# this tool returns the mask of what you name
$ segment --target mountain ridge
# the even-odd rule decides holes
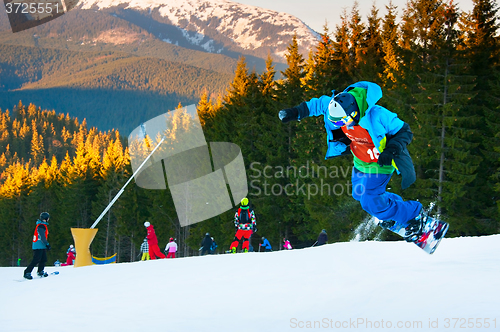
[[[165,22],[177,28],[182,36],[175,36],[161,39],[172,44],[179,43],[183,39],[192,45],[197,45],[211,53],[224,53],[224,49],[233,50],[239,48],[246,51],[250,55],[260,54],[264,58],[269,51],[276,61],[284,62],[284,55],[293,35],[297,36],[299,46],[303,51],[314,46],[318,38],[318,34],[299,19],[289,14],[225,0],[170,0],[166,2],[158,0],[143,1],[139,0],[84,0],[79,2],[77,7],[81,10],[102,10],[114,8],[120,8],[124,11],[131,9],[142,12],[146,12],[152,19],[155,13],[157,22]],[[222,36],[234,41],[234,46],[226,44],[221,45],[216,38]],[[162,38],[161,31],[157,37]]]

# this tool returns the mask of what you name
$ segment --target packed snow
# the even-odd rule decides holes
[[[498,331],[500,327],[500,235],[444,239],[434,255],[427,254],[413,244],[404,242],[352,242],[331,244],[320,247],[263,253],[245,253],[183,258],[82,267],[47,267],[46,272],[59,271],[61,273],[47,278],[22,281],[23,267],[2,267],[0,271],[2,300],[0,306],[0,330],[11,332],[21,331],[52,332],[170,331],[202,332],[329,330],[375,330],[394,329],[406,331]]]

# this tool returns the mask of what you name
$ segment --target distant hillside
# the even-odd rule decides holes
[[[315,33],[294,17],[285,22],[283,18],[273,24],[264,21],[273,15],[268,14],[260,16],[265,10],[256,7],[244,6],[235,11],[233,7],[241,5],[224,1],[236,5],[219,14],[231,22],[224,24],[225,32],[217,32],[216,25],[205,26],[200,24],[182,28],[183,20],[173,24],[159,12],[161,5],[152,3],[155,8],[149,11],[139,8],[132,8],[118,2],[112,7],[105,7],[107,4],[92,3],[92,8],[80,9],[84,5],[89,6],[89,2],[81,5],[55,20],[34,28],[13,34],[10,30],[6,13],[0,10],[0,44],[20,45],[81,51],[119,51],[141,56],[155,57],[183,63],[219,72],[232,73],[236,67],[236,61],[241,56],[245,56],[249,67],[261,73],[265,67],[265,58],[270,54],[277,63],[277,70],[285,70],[283,54],[289,44],[294,33],[298,33],[298,40],[304,55],[318,42]],[[245,29],[242,25],[248,15],[253,21]],[[217,50],[206,45],[219,45]],[[251,32],[251,36],[243,37]],[[235,25],[232,29],[230,24]]]
[[[0,108],[11,108],[21,100],[30,100],[45,109],[55,109],[60,112],[68,113],[81,119],[86,118],[89,126],[96,126],[101,130],[118,129],[125,134],[143,121],[174,108],[180,103],[185,105],[198,102],[203,91],[213,94],[223,93],[231,79],[231,75],[156,58],[140,57],[124,53],[112,52],[80,52],[7,45],[0,45]]]
[[[265,69],[265,60],[269,55],[274,58],[277,77],[286,66],[283,56],[294,35],[304,55],[317,43],[317,34],[296,18],[286,14],[224,0],[169,2],[155,0],[140,2],[86,0],[63,16],[40,26],[17,33],[11,33],[6,12],[0,12],[0,109],[11,108],[21,100],[35,103],[45,109],[54,109],[82,119],[86,118],[89,125],[104,130],[115,128],[125,134],[140,123],[181,104],[197,103],[204,90],[210,95],[224,93],[234,73],[238,59],[244,55],[249,69],[261,72]]]
[[[163,42],[158,40],[142,29],[114,16],[102,13],[94,13],[87,11],[78,12],[74,10],[56,20],[39,27],[16,33],[11,33],[6,13],[0,10],[0,44],[9,45],[17,45],[83,52],[94,52],[105,51],[122,52],[140,56],[154,57],[169,60],[223,73],[232,73],[236,67],[237,59],[221,55],[192,50]],[[89,40],[89,35],[93,35],[93,30],[97,36],[95,42]],[[73,28],[67,28],[69,23]],[[106,31],[101,34],[101,30]]]

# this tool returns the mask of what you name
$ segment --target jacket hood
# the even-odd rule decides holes
[[[382,97],[382,90],[379,85],[375,83],[364,81],[359,82],[355,83],[346,88],[345,92],[351,93],[355,98],[358,104],[360,111],[360,116],[363,117],[366,113],[370,111],[371,107],[375,105]],[[360,88],[366,91],[361,91],[355,88]]]

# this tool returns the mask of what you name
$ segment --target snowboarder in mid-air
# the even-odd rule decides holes
[[[50,217],[49,213],[45,212],[41,212],[39,220],[37,220],[32,243],[33,254],[33,258],[31,262],[24,271],[24,278],[29,280],[33,279],[31,273],[35,266],[38,265],[37,275],[40,277],[47,277],[48,275],[44,270],[47,259],[46,251],[52,249],[48,241],[48,221]]]
[[[314,98],[297,106],[279,111],[279,118],[284,123],[294,120],[299,120],[311,116],[323,116],[326,130],[328,147],[325,159],[352,154],[354,159],[354,166],[352,172],[352,197],[360,202],[365,211],[382,221],[381,226],[399,234],[409,242],[415,242],[421,247],[427,245],[417,243],[423,233],[441,225],[440,231],[435,234],[432,252],[446,232],[448,225],[428,216],[419,201],[404,201],[400,196],[386,191],[387,184],[395,170],[402,175],[402,188],[406,189],[415,181],[416,177],[412,161],[407,148],[413,137],[410,127],[394,113],[375,103],[382,97],[382,89],[375,83],[362,81],[352,84],[340,93],[333,92],[332,96],[325,95],[318,98]]]

